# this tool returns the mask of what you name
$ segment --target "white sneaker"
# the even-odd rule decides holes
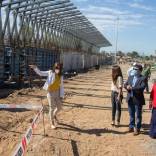
[[[56,129],[56,126],[55,125],[51,125],[52,130],[53,129]]]
[[[111,125],[114,126],[115,126],[115,121],[112,121]]]

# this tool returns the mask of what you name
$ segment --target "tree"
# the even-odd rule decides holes
[[[149,56],[145,56],[145,60],[148,60],[146,61],[150,60],[150,57]]]
[[[122,57],[126,55],[121,51],[118,51],[117,54],[117,56],[121,56]]]
[[[136,58],[140,57],[138,53],[139,52],[133,51],[132,53],[132,57],[135,58]]]
[[[133,51],[132,52],[128,52],[127,55],[128,56],[132,57],[133,58],[139,58],[141,56],[137,53],[139,52]]]

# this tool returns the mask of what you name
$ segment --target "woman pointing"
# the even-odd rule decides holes
[[[49,113],[51,125],[51,128],[54,129],[56,128],[55,122],[57,122],[57,114],[61,109],[62,105],[61,98],[62,97],[63,99],[64,95],[63,79],[62,72],[62,65],[57,63],[56,62],[52,70],[44,71],[40,71],[39,68],[35,65],[30,65],[30,69],[31,67],[38,75],[47,77],[47,79],[43,87],[43,89],[47,91],[47,97],[49,105]]]

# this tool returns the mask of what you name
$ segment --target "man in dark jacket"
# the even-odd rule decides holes
[[[140,132],[142,121],[142,109],[144,104],[145,106],[145,100],[143,92],[144,92],[145,86],[145,79],[141,74],[142,70],[142,66],[140,65],[135,65],[134,69],[135,71],[135,72],[134,76],[129,76],[128,79],[124,85],[124,87],[127,91],[127,100],[126,98],[128,105],[128,109],[130,117],[129,130],[129,132],[134,132],[134,135],[138,135]],[[135,122],[135,113],[136,115],[136,125]],[[134,130],[135,127],[135,132]]]

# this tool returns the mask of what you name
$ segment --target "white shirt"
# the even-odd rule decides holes
[[[38,75],[47,77],[47,79],[43,87],[44,90],[48,91],[48,89],[49,85],[53,83],[55,80],[55,74],[52,70],[46,71],[41,71],[37,68],[34,68],[34,70]],[[60,91],[60,97],[64,97],[64,91],[63,80],[63,76],[61,76],[61,80]]]
[[[120,75],[117,79],[117,81],[115,85],[112,81],[111,87],[111,91],[119,92],[119,89],[123,87],[123,79]]]

